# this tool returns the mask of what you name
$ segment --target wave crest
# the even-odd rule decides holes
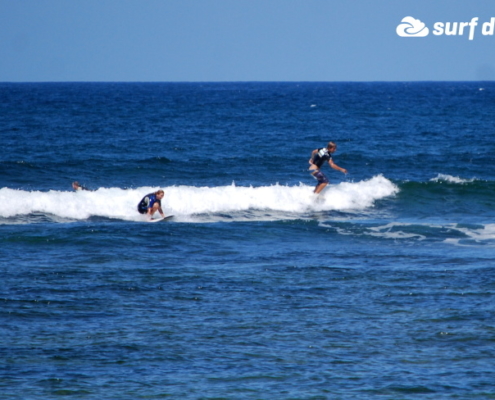
[[[397,193],[399,189],[391,181],[380,175],[364,181],[354,183],[346,182],[330,186],[319,196],[314,196],[312,186],[301,184],[297,186],[283,186],[278,184],[259,187],[239,187],[234,184],[228,186],[208,187],[178,186],[162,187],[165,191],[165,197],[162,204],[165,213],[176,215],[176,220],[196,222],[198,215],[216,215],[218,220],[245,220],[248,212],[251,220],[261,219],[270,220],[293,218],[310,211],[353,210],[363,210],[374,205],[375,201]],[[0,189],[0,201],[3,205],[0,211],[0,218],[24,217],[34,213],[40,213],[70,220],[83,220],[93,217],[99,217],[135,221],[139,221],[144,218],[136,212],[136,206],[143,196],[158,189],[151,187],[144,187],[136,189],[102,188],[95,191],[70,192],[52,191],[47,192],[14,190],[6,188]]]

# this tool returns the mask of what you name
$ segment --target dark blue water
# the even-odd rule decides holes
[[[0,84],[0,339],[0,399],[86,398],[90,399],[495,399],[495,266],[493,260],[495,253],[495,82],[425,83],[90,83]],[[310,152],[331,140],[339,145],[333,161],[350,172],[346,175],[325,166],[331,185],[317,198],[311,193],[316,182],[307,171]],[[150,224],[134,210],[143,195],[160,188],[165,190],[164,212],[175,216],[171,221]],[[71,191],[75,179],[92,191]]]

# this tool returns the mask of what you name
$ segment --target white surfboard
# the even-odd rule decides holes
[[[157,218],[149,220],[147,221],[150,222],[154,223],[156,222],[165,221],[169,220],[174,216],[172,215],[168,216],[167,216],[163,218]]]

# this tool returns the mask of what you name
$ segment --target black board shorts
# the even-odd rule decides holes
[[[310,174],[318,181],[318,185],[323,183],[327,183],[328,185],[329,181],[328,178],[320,171],[322,170],[318,170]]]

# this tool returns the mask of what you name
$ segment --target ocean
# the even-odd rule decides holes
[[[0,398],[5,399],[282,399],[495,399],[495,82],[373,82],[367,83],[254,82],[248,83],[0,83],[0,339]],[[317,181],[308,172],[310,153],[333,140],[338,146],[332,160],[349,173],[322,167],[331,184],[318,196],[312,194]],[[135,209],[143,195],[164,189],[163,210],[172,220],[151,224]],[[78,181],[90,191],[72,191],[72,181]]]

